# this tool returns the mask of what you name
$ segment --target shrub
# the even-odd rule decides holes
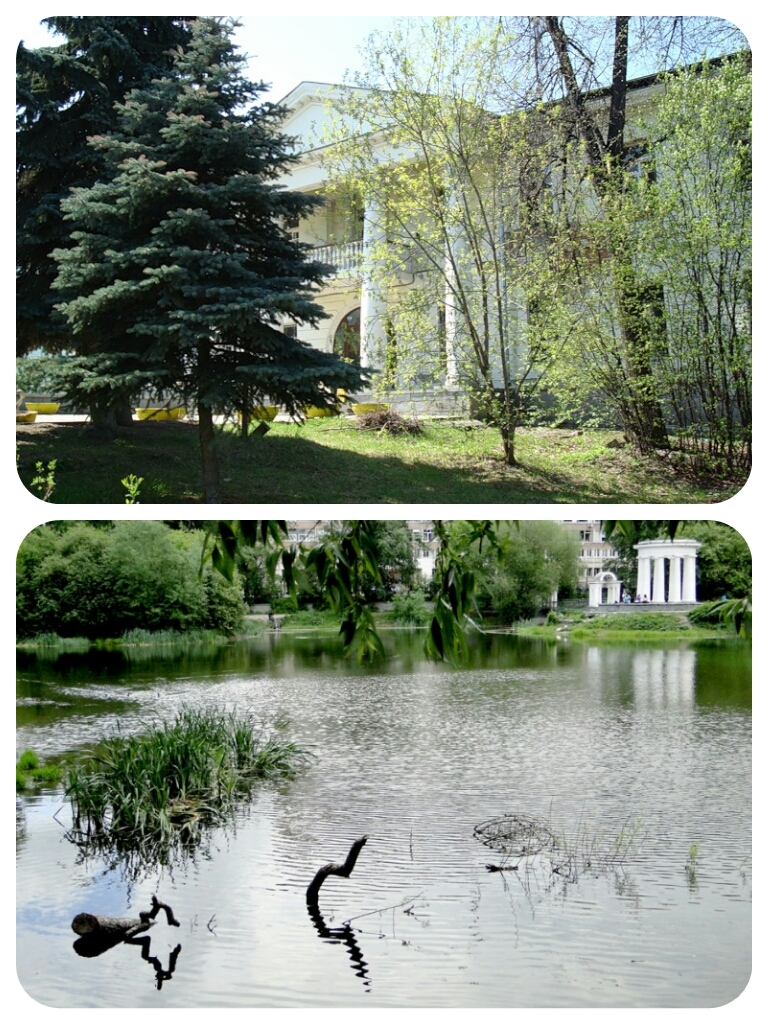
[[[595,632],[608,631],[669,632],[690,628],[690,624],[684,614],[657,612],[638,612],[634,613],[600,615],[581,623],[578,629]]]
[[[231,584],[209,571],[200,579],[202,533],[170,530],[164,523],[149,521],[124,521],[99,526],[80,522],[39,527],[23,540],[17,560],[17,619],[19,636],[26,637],[55,632],[63,637],[85,636],[90,639],[116,638],[133,629],[162,630],[216,629],[231,635],[240,624],[244,611],[237,579]]]
[[[704,603],[692,609],[688,612],[688,617],[691,622],[697,625],[719,626],[723,624],[722,615],[724,602],[720,600]]]
[[[394,596],[393,601],[392,620],[402,625],[424,625],[430,621],[432,614],[425,601],[425,594],[421,591],[413,591],[407,594],[398,594]]]

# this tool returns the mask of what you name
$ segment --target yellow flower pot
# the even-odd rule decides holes
[[[383,412],[387,411],[391,407],[387,404],[379,403],[358,403],[352,405],[352,410],[355,415],[363,415],[368,413]]]
[[[135,408],[137,418],[141,421],[150,420],[154,421],[169,420],[177,420],[182,418],[186,413],[186,407],[181,407],[167,408],[162,407],[158,408]]]
[[[255,406],[251,413],[251,418],[255,420],[269,421],[273,421],[278,413],[279,407],[275,406]]]
[[[33,411],[31,412],[16,412],[16,423],[23,423],[30,424],[35,422],[37,413]]]
[[[29,411],[46,415],[52,415],[59,411],[60,403],[37,403],[27,402],[26,405],[27,410]]]
[[[304,412],[307,418],[311,418],[330,417],[338,415],[338,409],[334,409],[323,407],[309,406],[304,409]]]

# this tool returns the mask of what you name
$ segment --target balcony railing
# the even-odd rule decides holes
[[[363,256],[363,240],[358,240],[350,243],[319,246],[315,247],[312,256],[318,261],[332,265],[334,269],[334,276],[356,276],[359,272]]]

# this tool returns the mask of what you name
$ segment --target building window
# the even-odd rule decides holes
[[[297,324],[290,324],[284,325],[282,331],[285,336],[292,339],[297,339]]]

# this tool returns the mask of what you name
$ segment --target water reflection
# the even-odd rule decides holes
[[[636,650],[632,665],[632,675],[636,704],[658,707],[691,707],[695,702],[696,654],[694,650],[666,649],[656,650]]]
[[[355,975],[361,978],[365,990],[369,992],[371,983],[368,973],[368,965],[364,959],[354,931],[348,921],[338,927],[328,927],[316,903],[314,904],[308,903],[307,907],[310,918],[315,928],[323,941],[332,944],[341,944],[345,946]]]

